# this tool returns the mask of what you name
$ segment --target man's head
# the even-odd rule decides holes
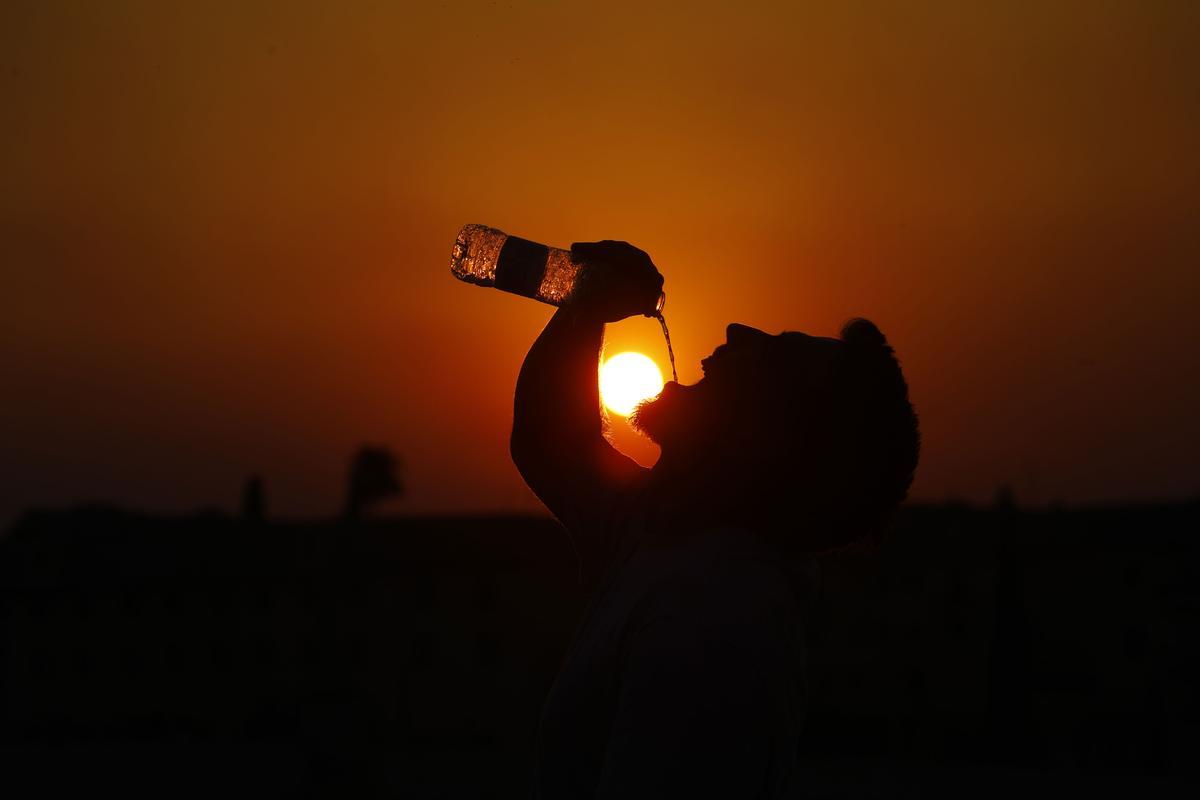
[[[728,325],[726,341],[702,362],[705,378],[690,387],[669,382],[659,397],[638,407],[632,423],[663,447],[663,463],[672,465],[673,477],[711,495],[714,485],[727,492],[722,501],[749,514],[760,528],[776,532],[795,528],[799,537],[778,543],[789,550],[824,550],[876,539],[911,483],[919,449],[917,425],[901,370],[886,339],[871,322],[859,319],[845,325],[838,340],[791,332],[773,335],[739,324]]]

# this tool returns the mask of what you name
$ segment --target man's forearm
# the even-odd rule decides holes
[[[588,262],[589,278],[574,289],[567,304],[556,312],[527,354],[517,381],[510,448],[513,461],[531,489],[570,532],[582,562],[599,565],[608,542],[603,532],[604,523],[623,498],[640,486],[647,471],[613,448],[603,435],[598,382],[598,363],[604,336],[604,321],[624,319],[640,312],[657,298],[663,281],[646,254],[622,243],[604,242],[574,246],[572,252]]]
[[[512,446],[514,457],[532,452],[551,458],[563,448],[575,448],[602,437],[597,375],[598,361],[604,333],[604,324],[587,315],[568,308],[560,308],[533,344],[520,370],[515,395]]]

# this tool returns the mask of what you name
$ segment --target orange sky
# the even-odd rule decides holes
[[[361,441],[388,443],[404,455],[411,511],[537,508],[506,456],[512,387],[523,354],[550,313],[541,305],[452,281],[446,260],[458,226],[477,221],[550,244],[619,237],[649,250],[664,273],[681,379],[689,382],[730,321],[830,335],[851,315],[872,317],[899,348],[922,421],[926,445],[915,497],[988,500],[1002,482],[1033,504],[1195,496],[1200,489],[1200,321],[1200,7],[1184,3],[926,4],[697,2],[571,2],[273,3],[41,2],[7,1],[0,10],[0,176],[0,359],[5,389],[0,411],[0,521],[26,505],[105,500],[152,509],[233,508],[244,476],[263,471],[272,512],[318,514],[338,508],[347,455]],[[666,358],[656,322],[636,319],[611,329],[612,344]]]

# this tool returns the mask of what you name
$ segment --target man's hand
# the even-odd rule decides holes
[[[598,242],[574,243],[571,247],[572,257],[584,265],[585,271],[566,304],[570,308],[600,322],[614,322],[636,315],[655,316],[662,291],[663,277],[645,252],[625,242],[607,240]]]

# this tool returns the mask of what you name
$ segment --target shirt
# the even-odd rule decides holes
[[[537,745],[534,797],[543,800],[669,798],[775,798],[784,796],[794,768],[803,710],[803,642],[800,610],[792,577],[748,531],[720,527],[667,537],[641,537],[634,524],[615,548],[543,709]]]

